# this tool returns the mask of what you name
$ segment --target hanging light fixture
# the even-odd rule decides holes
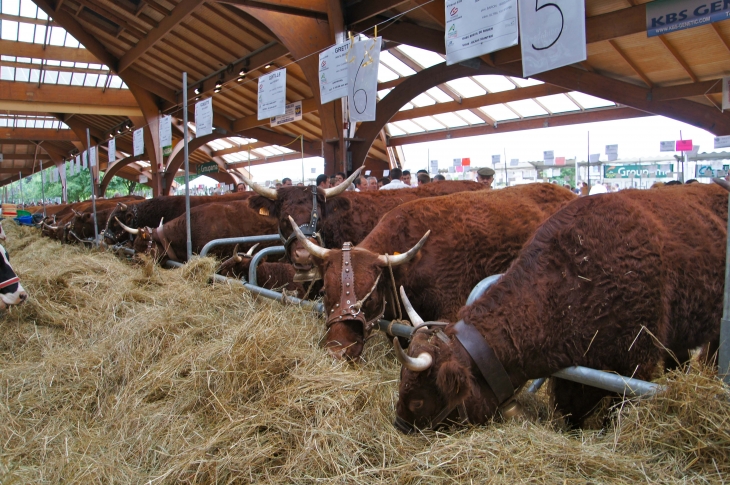
[[[239,76],[237,80],[239,82],[245,81],[244,80],[247,73],[247,69],[244,68],[239,71]]]
[[[202,92],[201,91],[200,87],[196,87],[194,90],[194,92],[197,96],[198,95]]]
[[[223,85],[222,79],[219,79],[216,83],[214,91],[214,93],[220,93],[222,89],[222,85]]]

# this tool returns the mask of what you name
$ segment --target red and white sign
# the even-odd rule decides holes
[[[565,161],[566,161],[565,157],[556,157],[555,160],[555,165],[565,165]]]
[[[470,166],[470,158],[462,158],[462,166]]]
[[[693,143],[692,140],[679,140],[677,141],[676,142],[676,151],[692,151],[693,147]]]

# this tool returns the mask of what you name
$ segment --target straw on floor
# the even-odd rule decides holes
[[[41,238],[35,230],[5,222],[10,259],[30,295],[29,301],[3,314],[0,326],[0,483],[399,483],[723,483],[730,474],[730,392],[709,370],[695,367],[663,376],[668,392],[650,399],[622,402],[613,408],[611,424],[603,430],[568,432],[562,429],[544,394],[522,396],[528,416],[523,420],[449,432],[404,436],[392,426],[400,370],[384,337],[369,342],[362,366],[336,363],[317,346],[324,326],[317,315],[262,299],[255,299],[241,287],[207,283],[217,264],[213,259],[195,259],[182,270],[163,270],[151,264],[134,266],[111,255]]]

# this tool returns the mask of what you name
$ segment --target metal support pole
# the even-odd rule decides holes
[[[41,185],[42,196],[42,200],[43,214],[45,220],[46,214],[45,190],[44,192],[45,175],[43,169],[43,162],[44,161],[40,160]]]
[[[723,315],[721,320],[720,339],[719,353],[718,357],[719,363],[719,368],[718,373],[723,379],[726,384],[730,385],[730,237],[728,237],[726,243],[726,266],[724,294]],[[728,231],[730,234],[730,194],[728,197]]]
[[[21,204],[25,205],[24,204],[24,200],[22,182],[22,174],[23,173],[19,172],[19,184],[20,190]]]
[[[99,240],[98,235],[97,219],[96,200],[94,181],[93,170],[92,171],[90,156],[91,152],[90,133],[89,128],[86,129],[87,141],[86,160],[90,173],[91,195],[92,200],[93,216],[94,238],[94,247],[98,247]]]
[[[189,168],[188,123],[187,72],[183,72],[182,88],[183,102],[183,126],[184,148],[184,162],[185,184],[185,203],[186,225],[186,238],[187,258],[188,262],[192,256],[191,224],[190,221],[190,201],[189,178]]]

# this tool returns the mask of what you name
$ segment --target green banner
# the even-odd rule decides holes
[[[623,178],[627,179],[632,177],[641,178],[666,178],[670,177],[669,173],[673,171],[673,164],[644,165],[634,164],[625,164],[621,165],[604,165],[604,178],[609,179],[614,179]],[[650,167],[653,172],[655,168],[655,173],[650,173]]]
[[[219,168],[216,162],[209,162],[207,163],[201,164],[196,167],[196,171],[197,175],[202,175],[210,173],[215,173],[219,171]]]

